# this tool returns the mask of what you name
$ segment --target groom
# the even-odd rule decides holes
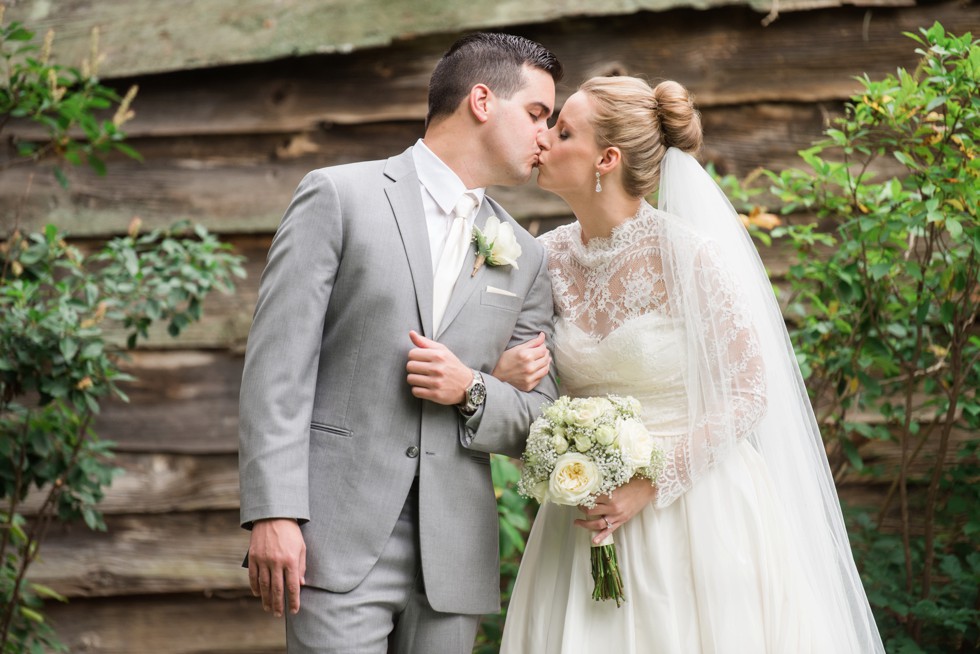
[[[551,331],[553,304],[543,249],[483,192],[486,186],[526,183],[540,153],[537,141],[553,108],[561,63],[539,44],[509,34],[473,34],[459,40],[440,60],[431,76],[425,138],[392,159],[313,170],[300,184],[272,242],[249,337],[240,400],[241,522],[251,533],[248,561],[250,584],[266,610],[286,617],[289,652],[470,653],[481,614],[499,611],[497,518],[488,452],[520,455],[531,421],[557,391],[550,376],[530,394],[518,391],[488,375],[505,348]],[[491,215],[513,226],[521,253],[512,266],[491,256],[474,270],[478,256],[471,242],[473,227],[484,229]],[[516,251],[502,229],[497,248]]]

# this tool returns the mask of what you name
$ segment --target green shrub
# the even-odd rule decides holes
[[[0,239],[0,651],[5,654],[65,650],[43,615],[44,599],[65,600],[52,589],[29,581],[28,568],[37,559],[46,531],[52,523],[82,519],[90,529],[106,529],[97,505],[118,470],[112,463],[111,443],[100,439],[91,426],[103,400],[113,395],[125,399],[120,383],[132,379],[121,371],[122,345],[110,336],[121,333],[131,348],[153,322],[166,321],[171,336],[201,317],[202,300],[213,288],[233,289],[232,277],[244,275],[239,258],[207,231],[185,224],[140,235],[137,225],[88,256],[70,244],[55,226],[49,225],[40,233],[22,233],[16,226],[17,207],[5,207]],[[4,68],[0,77],[0,132],[12,120],[30,121],[44,127],[46,139],[16,142],[19,159],[3,162],[3,168],[30,160],[51,166],[59,181],[68,184],[60,164],[86,164],[102,175],[106,171],[101,157],[112,149],[137,156],[123,141],[122,125],[128,120],[135,89],[122,98],[97,82],[95,53],[83,72],[49,63],[50,35],[40,49],[31,43],[34,34],[17,23],[3,26],[0,5],[0,54]],[[32,492],[39,498],[28,514],[23,504]],[[116,110],[112,118],[99,119],[99,112]]]
[[[826,133],[826,139],[799,153],[807,167],[767,174],[784,211],[817,214],[817,222],[775,228],[771,236],[791,243],[799,257],[788,273],[792,291],[787,300],[787,317],[793,325],[793,340],[812,395],[836,476],[849,469],[889,488],[884,505],[849,511],[854,549],[888,652],[932,652],[975,651],[980,647],[978,589],[980,582],[980,504],[977,450],[980,445],[980,335],[975,324],[980,298],[980,47],[970,34],[951,36],[938,23],[910,37],[920,44],[918,68],[879,79],[859,78],[862,88]],[[899,455],[896,465],[866,464],[860,446],[875,440],[893,442]],[[889,531],[881,528],[890,514],[897,514],[896,527]]]

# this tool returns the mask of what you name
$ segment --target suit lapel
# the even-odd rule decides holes
[[[426,223],[418,178],[409,148],[404,154],[390,158],[385,168],[385,174],[395,182],[385,189],[390,204],[397,224],[409,264],[418,305],[423,335],[432,338],[433,295],[433,275]]]
[[[476,248],[474,244],[468,250],[441,323],[439,331],[433,339],[437,340],[460,312],[468,299],[476,289],[480,286],[487,264],[482,265],[475,275],[471,275],[476,258]],[[494,213],[487,198],[482,204],[474,222],[475,226],[484,229],[487,218]]]

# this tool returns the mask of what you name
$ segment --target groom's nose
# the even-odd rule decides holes
[[[549,134],[551,130],[546,129],[539,131],[537,138],[537,143],[542,150],[550,149],[550,139]]]

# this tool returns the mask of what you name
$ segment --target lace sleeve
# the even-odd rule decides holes
[[[665,466],[657,480],[658,492],[655,505],[662,507],[670,504],[688,490],[741,440],[748,436],[764,415],[767,407],[765,371],[758,337],[749,314],[728,274],[717,265],[712,246],[703,245],[694,257],[693,274],[674,291],[680,295],[676,303],[684,314],[688,332],[688,375],[689,433],[667,453]]]

